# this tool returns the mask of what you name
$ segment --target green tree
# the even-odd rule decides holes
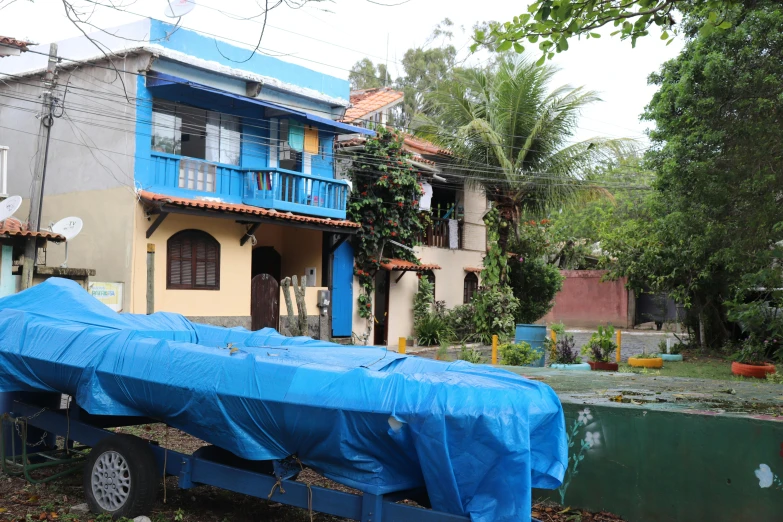
[[[386,67],[383,63],[375,65],[369,58],[363,58],[355,63],[352,67],[349,73],[349,80],[352,90],[359,90],[375,88],[385,86],[388,82],[388,76]]]
[[[612,35],[619,34],[624,39],[629,38],[634,46],[638,38],[647,36],[654,25],[661,29],[660,39],[671,41],[677,29],[676,15],[698,11],[706,18],[700,29],[706,34],[718,29],[723,30],[732,27],[732,20],[727,14],[733,7],[745,5],[756,5],[754,0],[626,0],[619,2],[604,0],[539,0],[529,5],[527,13],[523,13],[504,23],[492,22],[477,25],[474,34],[475,42],[472,47],[474,51],[481,45],[501,52],[512,49],[518,53],[524,52],[526,45],[535,44],[542,53],[540,63],[569,48],[569,40],[574,37],[600,38],[599,30],[605,26],[616,27]]]
[[[483,186],[489,199],[496,203],[503,220],[516,224],[524,213],[544,213],[551,209],[604,194],[600,187],[583,180],[581,175],[596,161],[610,157],[626,145],[622,140],[593,139],[576,143],[568,143],[577,124],[579,113],[585,106],[599,100],[595,93],[580,88],[560,87],[550,91],[549,84],[556,71],[553,67],[538,67],[519,57],[503,57],[490,69],[470,69],[459,72],[430,95],[417,134],[453,151],[455,159],[468,172],[473,170],[474,181]]]
[[[748,8],[735,8],[726,15],[734,26],[732,31],[702,32],[706,16],[691,16],[682,25],[689,40],[680,56],[666,63],[649,81],[659,87],[644,116],[657,125],[650,135],[654,148],[646,154],[649,166],[657,171],[656,191],[639,209],[640,218],[625,221],[603,240],[602,246],[615,258],[614,275],[627,275],[632,286],[666,291],[689,308],[690,321],[702,342],[715,346],[732,333],[725,303],[744,288],[747,276],[769,267],[771,247],[783,238],[783,154],[783,125],[783,23],[783,12],[775,1]]]

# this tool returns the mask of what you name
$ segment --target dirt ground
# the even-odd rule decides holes
[[[208,486],[201,486],[186,490],[179,490],[176,477],[168,477],[159,492],[157,502],[149,518],[154,522],[311,522],[311,517],[308,511]],[[80,473],[46,484],[32,485],[20,478],[7,476],[0,472],[0,522],[52,521],[75,522],[108,522],[108,517],[89,514],[72,513],[71,508],[84,502]],[[116,431],[158,441],[163,447],[189,453],[206,444],[176,429],[167,429],[162,425],[154,424],[142,426],[121,428]],[[564,508],[555,504],[534,504],[532,513],[533,517],[543,522],[622,522],[622,519],[607,513],[591,513]],[[298,481],[314,485],[354,493],[359,492],[322,477],[308,468],[298,475]],[[312,520],[322,522],[341,522],[345,520],[314,512]]]

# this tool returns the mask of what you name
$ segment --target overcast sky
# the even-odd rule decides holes
[[[301,9],[292,9],[284,4],[270,12],[261,48],[271,54],[283,54],[282,58],[341,78],[347,78],[349,67],[366,55],[376,62],[387,62],[393,75],[402,68],[398,64],[407,49],[424,45],[435,26],[446,17],[454,22],[454,45],[469,62],[482,62],[483,56],[468,57],[470,29],[474,23],[485,20],[508,20],[526,11],[528,2],[508,0],[410,0],[400,5],[386,7],[364,0],[333,0],[309,3]],[[584,87],[598,92],[603,100],[585,111],[575,138],[579,140],[595,136],[636,138],[646,143],[643,134],[649,123],[639,121],[639,116],[656,89],[647,85],[647,76],[667,60],[676,56],[682,45],[678,40],[667,47],[655,30],[650,36],[639,41],[636,48],[605,33],[604,38],[572,42],[568,51],[557,56],[554,62],[560,69],[555,83]],[[0,35],[27,38],[39,43],[47,43],[81,34],[65,17],[62,0],[0,0],[0,27]],[[180,23],[185,27],[216,35],[225,39],[254,46],[260,35],[261,19],[237,20],[231,16],[250,17],[261,13],[264,0],[194,0],[196,6]],[[141,15],[164,19],[165,0],[113,0],[115,5],[125,4],[130,12],[125,13],[97,6],[90,21],[100,27],[111,27],[139,20]],[[74,4],[87,8],[93,4],[86,0],[73,0]],[[404,0],[373,0],[377,2],[399,3]]]

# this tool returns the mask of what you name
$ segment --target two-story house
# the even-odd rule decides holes
[[[96,268],[95,280],[124,284],[122,310],[137,313],[163,310],[177,312],[201,321],[227,325],[277,326],[280,299],[276,284],[286,276],[306,276],[308,313],[315,316],[317,289],[332,289],[339,299],[341,292],[333,283],[352,279],[352,266],[332,263],[333,250],[359,226],[345,219],[349,184],[334,177],[333,144],[341,134],[373,134],[368,130],[340,122],[349,106],[349,82],[153,19],[90,35],[101,47],[84,37],[59,42],[58,76],[43,204],[43,225],[72,214],[84,220],[83,232],[70,243],[70,262]],[[49,45],[31,46],[25,54],[0,60],[0,146],[7,147],[9,193],[30,197],[31,163],[36,154],[41,73],[46,66]],[[334,322],[351,322],[351,308],[333,308]],[[63,248],[50,246],[46,261],[56,265],[62,260]],[[346,283],[342,300],[350,302],[351,287]]]
[[[413,336],[413,298],[418,289],[418,276],[427,278],[434,284],[436,301],[444,301],[446,307],[451,308],[469,302],[478,287],[486,248],[486,232],[483,218],[487,210],[487,199],[482,189],[467,182],[464,170],[451,168],[452,154],[436,145],[407,135],[402,146],[411,154],[410,163],[422,172],[425,181],[422,210],[430,213],[430,223],[415,249],[420,265],[393,259],[382,267],[376,277],[373,326],[369,341],[375,344],[395,344],[399,337]],[[365,127],[392,122],[391,112],[403,101],[403,93],[385,87],[351,92],[351,105],[343,121],[358,126]],[[349,167],[352,153],[361,151],[365,138],[359,135],[338,137],[338,177],[343,177]],[[355,312],[353,318],[354,332],[365,332],[367,322]],[[338,249],[338,256],[351,256],[347,245]],[[360,288],[355,280],[354,292],[357,296]]]

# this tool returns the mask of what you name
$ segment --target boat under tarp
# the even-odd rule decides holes
[[[530,520],[531,488],[556,488],[561,484],[568,456],[562,407],[551,387],[500,369],[461,362],[446,363],[389,352],[385,348],[344,346],[303,337],[285,337],[270,328],[254,332],[192,323],[181,315],[161,312],[150,315],[116,314],[71,281],[53,278],[26,291],[0,299],[0,392],[49,391],[71,395],[88,414],[151,417],[249,460],[273,460],[296,455],[303,463],[329,478],[368,493],[381,494],[425,486],[432,505],[437,510],[469,516],[476,522]]]

